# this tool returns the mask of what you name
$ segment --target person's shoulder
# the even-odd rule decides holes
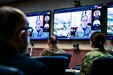
[[[88,56],[93,52],[91,51],[85,54],[87,55],[84,56]]]
[[[62,53],[65,53],[65,50],[62,49],[57,46],[58,47],[54,49],[56,49]]]
[[[62,49],[61,48],[62,53],[66,53],[66,51]]]
[[[43,50],[40,54],[40,56],[47,56],[53,53],[52,50],[51,52],[49,48],[46,48],[44,49]]]
[[[96,50],[92,51],[91,51],[86,54],[86,58],[87,57],[91,59],[102,57],[111,56],[110,54],[105,51],[103,52]]]
[[[98,51],[91,51],[87,53],[86,53],[85,57],[87,57],[91,59],[94,57],[95,57],[101,53]]]
[[[44,52],[50,52],[49,48],[45,48],[41,51]]]
[[[49,48],[44,48],[43,51],[46,51],[47,49],[47,52]]]
[[[89,29],[91,29],[91,26],[86,27]]]
[[[101,52],[99,51],[93,50],[89,52],[85,55],[88,56],[95,56],[99,54],[101,54]]]
[[[78,27],[77,30],[78,31],[79,31],[83,30],[82,27]]]

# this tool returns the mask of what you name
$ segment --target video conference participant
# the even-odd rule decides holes
[[[25,53],[24,52],[27,48],[28,43],[27,36],[28,36],[27,31],[27,20],[25,14],[20,10],[16,8],[7,6],[3,6],[1,7],[0,8],[0,29],[1,27],[0,32],[0,65],[4,65],[13,67],[18,68],[24,72],[25,74],[26,75],[34,75],[32,74],[39,75],[50,75],[48,69],[47,65],[44,64],[39,61],[31,59],[28,57],[27,57],[23,54],[21,53]]]
[[[81,19],[81,23],[80,27],[78,27],[75,33],[75,37],[89,37],[91,32],[91,26],[88,25],[88,18],[87,14],[82,14]]]
[[[41,21],[41,17],[39,16],[37,16],[36,20],[36,24],[32,34],[33,39],[34,38],[41,37],[43,33],[43,26]]]
[[[57,46],[57,40],[55,36],[51,36],[48,40],[48,44],[49,48],[48,49],[44,49],[40,54],[42,56],[47,56],[60,53],[65,53],[65,51],[61,49]]]
[[[94,11],[93,17],[94,16],[97,20],[99,18],[101,14],[99,10],[98,10]]]
[[[91,74],[92,66],[93,61],[97,58],[104,57],[113,56],[107,52],[106,53],[104,46],[105,42],[106,38],[105,40],[105,35],[103,33],[99,32],[95,32],[91,35],[90,42],[91,46],[93,49],[91,52],[87,53],[84,59],[83,60],[80,71],[80,75],[90,75]]]

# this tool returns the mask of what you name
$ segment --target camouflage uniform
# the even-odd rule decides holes
[[[91,33],[91,27],[89,26],[86,28],[80,28],[82,27],[77,28],[76,32],[75,33],[75,37],[89,37]]]
[[[104,52],[99,51],[99,48],[94,48],[91,52],[87,53],[84,59],[83,60],[82,67],[81,65],[80,75],[90,75],[92,67],[92,65],[93,61],[97,58],[102,57],[113,56],[107,52],[103,51]]]
[[[53,48],[44,49],[40,55],[43,56],[47,56],[59,53],[65,53],[65,51],[61,49],[56,46]]]

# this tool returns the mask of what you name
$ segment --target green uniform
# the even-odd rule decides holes
[[[65,51],[61,49],[56,46],[53,48],[44,49],[41,54],[41,56],[47,56],[59,53],[65,53]]]
[[[99,48],[94,48],[91,52],[87,53],[84,59],[83,58],[83,62],[81,66],[80,75],[90,75],[92,67],[92,65],[93,61],[97,58],[103,57],[112,56],[112,55],[105,51],[101,52],[103,51],[99,51]]]

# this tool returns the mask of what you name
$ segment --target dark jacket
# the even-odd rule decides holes
[[[3,65],[15,67],[20,69],[21,70],[26,74],[24,75],[50,75],[48,69],[48,67],[44,64],[41,62],[30,58],[24,55],[17,52],[11,45],[6,43],[0,42],[0,64]]]

